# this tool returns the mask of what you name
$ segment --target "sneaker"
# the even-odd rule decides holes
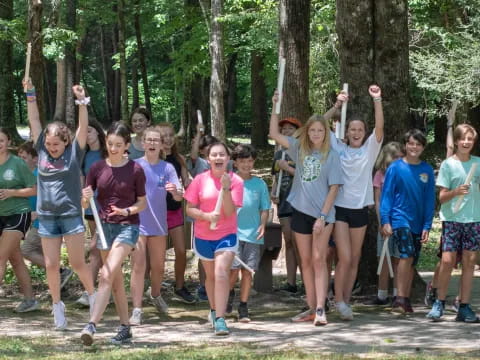
[[[291,284],[287,282],[286,283],[282,285],[279,289],[280,291],[284,291],[292,294],[296,294],[298,290],[297,286]]]
[[[330,309],[330,302],[328,298],[325,299],[324,307],[324,311],[325,313],[329,313]]]
[[[117,335],[112,338],[111,339],[111,343],[115,344],[116,345],[120,345],[128,343],[130,343],[132,339],[132,334],[130,325],[122,325],[118,328],[118,332]]]
[[[158,312],[166,314],[168,313],[168,306],[164,300],[163,299],[161,295],[160,295],[156,297],[150,296],[150,299],[153,305],[154,305]]]
[[[130,324],[130,325],[135,326],[141,325],[142,321],[142,315],[143,313],[141,308],[134,308],[132,312],[132,315],[129,320]]]
[[[438,298],[434,303],[431,310],[430,311],[426,316],[428,318],[434,321],[435,322],[440,321],[444,311],[444,307],[442,303]]]
[[[353,320],[353,314],[352,310],[350,306],[344,303],[339,303],[341,304],[337,304],[337,311],[340,315],[341,320],[344,320],[349,321]]]
[[[55,330],[65,330],[67,326],[68,322],[65,316],[65,307],[64,302],[60,301],[58,303],[54,303],[53,306],[52,315],[53,313],[54,317]]]
[[[428,307],[432,307],[434,305],[433,304],[437,298],[437,289],[432,287],[431,281],[427,283],[426,288],[426,292],[424,300],[425,305]]]
[[[365,301],[363,304],[367,306],[384,306],[390,304],[390,300],[388,297],[382,300],[377,296],[375,296],[375,298]]]
[[[176,290],[175,290],[174,294],[173,299],[187,304],[193,304],[196,302],[196,298],[184,287],[181,288]]]
[[[221,317],[215,320],[215,328],[214,326],[215,331],[215,335],[220,336],[224,336],[229,334],[229,330],[223,317]]]
[[[0,286],[0,297],[6,297],[6,293],[3,287]]]
[[[197,297],[199,300],[200,301],[208,301],[208,297],[205,286],[201,286],[201,284],[197,289]]]
[[[480,322],[479,318],[471,308],[469,304],[461,304],[455,320],[457,321],[461,321],[467,323],[476,323]]]
[[[454,312],[458,313],[460,305],[460,301],[458,297],[456,297],[453,302],[451,307]]]
[[[406,314],[408,311],[409,313],[406,302],[406,298],[404,298],[399,296],[398,295],[392,305],[392,310],[390,310],[394,313],[402,314]]]
[[[94,307],[96,296],[97,293],[95,291],[92,295],[88,295],[89,310],[90,316],[92,316],[94,308]]]
[[[89,296],[87,291],[84,291],[81,296],[77,299],[75,303],[83,306],[88,307],[89,305]]]
[[[246,323],[250,322],[249,312],[248,311],[248,307],[246,303],[242,304],[241,302],[238,307],[238,316],[239,322]]]
[[[410,301],[410,298],[405,298],[405,304],[406,308],[405,306],[406,313],[413,313],[414,311]]]
[[[216,311],[214,310],[210,310],[208,316],[208,322],[211,324],[212,328],[216,328],[215,327]]]
[[[96,332],[96,328],[94,323],[89,322],[84,328],[81,333],[81,340],[84,346],[91,346],[93,342],[93,337]]]
[[[362,287],[361,283],[357,279],[354,284],[351,294],[353,295],[357,295],[361,293],[362,289]]]
[[[14,310],[15,312],[20,313],[30,312],[38,309],[39,305],[38,301],[34,299],[24,299]]]
[[[70,268],[66,267],[60,269],[60,289],[62,289],[67,283],[73,274],[73,272]]]
[[[322,326],[327,324],[328,323],[324,309],[320,308],[319,307],[316,311],[315,316],[313,323],[316,326]]]
[[[229,295],[226,310],[226,314],[231,314],[233,310],[233,304],[235,296],[235,290],[233,289],[231,289],[229,293]]]
[[[297,315],[292,318],[291,319],[292,322],[309,322],[314,320],[315,316],[315,311],[312,309],[306,309],[308,310],[304,311]]]

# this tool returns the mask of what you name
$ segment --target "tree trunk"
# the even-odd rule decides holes
[[[252,51],[251,56],[251,91],[252,111],[251,142],[254,147],[259,148],[268,148],[268,129],[267,96],[266,83],[264,75],[264,68],[263,57],[255,51]]]
[[[104,100],[106,123],[112,123],[112,109],[113,93],[112,88],[110,85],[112,81],[113,75],[111,68],[111,65],[108,59],[110,58],[107,54],[105,46],[105,33],[104,28],[101,24],[100,29],[100,51],[102,62],[102,72],[104,85],[105,101]]]
[[[216,137],[221,141],[225,141],[226,137],[224,99],[224,86],[225,82],[224,69],[223,26],[219,19],[223,14],[223,0],[211,0],[211,28],[210,53],[212,60],[210,91],[210,103],[211,123],[212,135]]]
[[[230,57],[228,61],[228,65],[227,69],[225,85],[225,110],[226,108],[225,115],[225,123],[227,124],[229,119],[231,115],[235,113],[236,105],[236,89],[237,79],[236,66],[238,55],[237,53],[233,53]]]
[[[132,93],[132,109],[135,109],[139,107],[139,91],[138,80],[139,82],[138,75],[138,68],[136,60],[135,59],[132,63],[131,68],[131,73]]]
[[[66,72],[65,59],[58,59],[56,63],[57,74],[56,89],[56,101],[55,112],[53,117],[54,121],[65,121],[66,97]]]
[[[120,70],[114,70],[113,84],[111,88],[113,89],[113,98],[112,117],[112,121],[116,121],[121,120],[121,115],[122,117],[121,110],[121,79]],[[112,44],[113,46],[112,53],[115,54],[119,51],[119,46],[118,27],[117,25],[112,28]]]
[[[76,128],[76,112],[73,94],[71,89],[75,83],[75,74],[76,72],[75,67],[76,63],[75,48],[74,44],[68,44],[65,49],[65,59],[66,75],[65,84],[66,82],[65,91],[65,121],[68,126],[72,130]],[[77,5],[76,0],[68,0],[66,3],[66,24],[68,29],[72,31],[76,31],[76,9]]]
[[[8,130],[14,140],[18,141],[20,137],[16,131],[15,120],[14,80],[13,73],[13,46],[12,42],[5,39],[0,39],[0,125]],[[8,0],[0,4],[0,20],[8,21],[12,20],[14,15],[13,6],[13,0]]]
[[[148,81],[147,68],[145,58],[145,53],[142,38],[140,18],[140,0],[135,0],[135,11],[134,22],[137,44],[137,49],[138,58],[142,80],[145,101],[145,105],[151,116],[153,121],[153,115],[151,107],[150,92]]]
[[[128,122],[129,120],[128,92],[127,73],[126,55],[125,42],[126,31],[125,16],[125,0],[119,0],[118,3],[117,13],[118,17],[118,44],[120,59],[120,76],[121,98],[121,120]]]
[[[31,0],[29,3],[29,19],[28,23],[29,35],[29,41],[32,45],[30,72],[30,77],[36,89],[37,97],[37,104],[40,115],[40,119],[42,123],[45,123],[45,106],[44,85],[44,81],[43,50],[42,52],[43,44],[42,37],[41,35],[42,27],[41,23],[43,7],[41,2],[37,0]]]
[[[279,55],[286,58],[286,65],[280,118],[292,116],[304,122],[308,119],[311,113],[309,102],[309,58],[310,36],[310,0],[280,0],[279,5]]]

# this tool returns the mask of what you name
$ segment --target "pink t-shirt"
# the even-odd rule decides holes
[[[373,187],[376,188],[380,188],[380,191],[383,187],[385,175],[381,170],[377,170],[374,176],[373,181]]]
[[[214,211],[218,196],[222,185],[220,179],[212,176],[211,169],[196,176],[185,192],[184,197],[188,202],[197,207],[204,212],[210,212]],[[194,222],[194,231],[195,237],[205,240],[219,240],[228,235],[237,233],[237,215],[235,211],[231,216],[226,217],[223,212],[223,207],[215,230],[210,230],[210,222],[196,219]],[[243,180],[236,174],[230,172],[229,175],[231,179],[231,194],[235,207],[241,207],[243,202]]]

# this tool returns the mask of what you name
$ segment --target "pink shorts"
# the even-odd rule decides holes
[[[176,210],[167,210],[167,220],[168,230],[175,228],[184,224],[183,209],[182,207]]]

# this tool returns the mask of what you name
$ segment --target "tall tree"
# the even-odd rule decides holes
[[[71,93],[72,86],[78,81],[75,79],[76,69],[76,56],[75,45],[72,43],[68,43],[65,48],[65,81],[66,85],[65,89],[65,121],[71,130],[77,126],[75,122],[76,116],[76,112],[74,98]],[[77,0],[66,0],[66,24],[68,29],[72,31],[76,31],[76,20]]]
[[[121,118],[124,122],[129,120],[128,92],[127,73],[126,50],[126,32],[125,9],[125,0],[119,0],[117,9],[118,21],[118,49],[120,57],[120,77],[121,99]]]
[[[145,53],[143,44],[141,27],[140,16],[140,0],[135,0],[134,24],[137,43],[137,53],[140,69],[143,87],[145,102],[145,106],[153,118],[153,115],[151,107],[150,90],[148,82],[147,65],[146,67]]]
[[[252,110],[251,143],[255,148],[264,148],[268,147],[268,122],[265,120],[268,118],[267,105],[267,95],[266,82],[264,72],[264,63],[263,56],[256,51],[251,51],[251,88]]]
[[[286,65],[282,99],[281,114],[282,118],[290,116],[298,118],[304,123],[310,115],[309,96],[309,59],[310,37],[310,0],[279,0],[279,55],[286,58]]]

